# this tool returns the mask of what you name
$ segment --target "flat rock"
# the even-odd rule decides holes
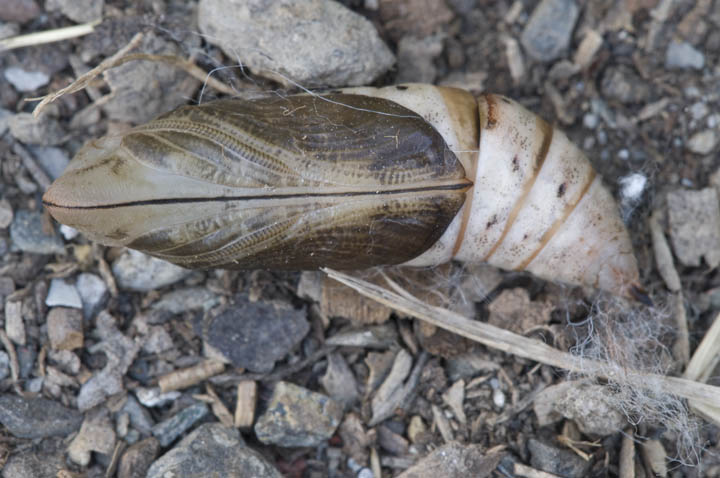
[[[80,428],[83,418],[80,412],[65,407],[58,402],[40,397],[26,399],[16,395],[5,394],[0,396],[0,421],[14,437],[32,439],[53,436],[65,436]]]
[[[527,53],[537,61],[547,62],[559,58],[568,48],[573,30],[579,14],[579,10],[574,0],[542,0],[534,10],[521,35],[521,43]]]
[[[175,265],[163,260],[155,258],[134,250],[128,249],[113,263],[112,270],[119,287],[130,290],[145,292],[170,285],[183,279],[189,275],[191,271]]]
[[[297,82],[305,86],[348,86],[369,84],[393,65],[394,56],[382,41],[371,22],[335,1],[321,0],[201,0],[198,9],[198,20],[200,29],[208,41],[221,47],[228,57],[249,67],[259,74],[286,83]]]
[[[219,298],[216,294],[204,287],[189,287],[187,288],[182,288],[171,291],[163,295],[160,300],[152,304],[151,308],[158,311],[167,312],[173,314],[180,314],[186,311],[201,309],[205,311],[209,310],[219,303]]]
[[[535,439],[531,438],[528,442],[528,447],[531,457],[531,463],[532,467],[549,473],[568,478],[579,478],[586,477],[592,462],[583,460],[581,457],[570,451],[558,448]]]
[[[650,96],[650,88],[630,66],[623,65],[606,68],[601,81],[601,90],[604,96],[608,99],[618,101],[625,104],[642,103],[647,101]]]
[[[83,325],[83,317],[81,311],[74,309],[59,307],[55,307],[49,311],[47,318],[48,337],[50,342],[51,348],[55,350],[72,350],[82,348],[84,342]]]
[[[40,254],[60,254],[65,251],[63,242],[55,232],[49,235],[46,234],[43,229],[43,220],[42,213],[22,210],[16,212],[13,222],[10,228],[10,236],[13,244],[21,250],[25,252]]]
[[[152,429],[152,433],[158,440],[161,446],[166,447],[186,431],[190,429],[196,422],[206,416],[209,412],[208,406],[202,402],[198,402],[183,409],[176,414],[164,421],[156,424]]]
[[[79,23],[83,23],[93,21],[101,18],[104,4],[104,0],[47,0],[45,4],[46,10],[51,11],[58,10],[70,19]]]
[[[17,450],[12,453],[2,469],[2,478],[29,478],[56,477],[59,470],[63,469],[65,464],[64,454],[65,450],[65,445],[61,438],[53,438],[40,441],[31,447],[22,447],[18,452]]]
[[[70,162],[70,158],[67,152],[63,149],[52,146],[30,146],[29,149],[50,177],[50,178],[54,180],[60,177]]]
[[[688,266],[700,266],[703,258],[710,268],[716,268],[720,263],[720,208],[716,188],[707,188],[698,191],[680,190],[669,192],[667,196],[668,212],[668,220],[670,228],[670,236],[674,251],[681,263]]]
[[[720,138],[714,129],[706,129],[695,133],[687,140],[687,147],[691,152],[704,155],[709,154],[716,146]]]
[[[16,66],[12,66],[5,69],[4,75],[8,82],[10,82],[17,91],[22,92],[30,92],[35,90],[48,84],[50,80],[50,77],[47,73],[39,71],[27,71],[22,68]]]
[[[465,445],[455,442],[451,442],[437,449],[400,474],[397,478],[463,478],[467,477],[484,478],[492,474],[502,457],[502,453],[487,454],[485,449],[480,445]]]
[[[31,20],[37,17],[42,12],[38,4],[35,0],[3,0],[2,4],[0,4],[0,20],[11,22],[16,22],[23,23]]]
[[[218,423],[203,424],[182,440],[171,450],[154,462],[147,473],[147,478],[203,478],[211,476],[223,477],[242,476],[257,478],[282,478],[282,474],[265,460],[263,456],[246,446],[237,429],[228,428]]]
[[[343,408],[341,404],[322,394],[316,393],[288,382],[278,382],[275,386],[265,412],[259,417],[254,428],[257,438],[265,444],[274,444],[285,447],[319,446],[325,442],[333,435],[339,424],[343,414]]]
[[[245,296],[238,296],[230,307],[219,315],[202,324],[199,333],[207,343],[235,366],[245,368],[253,372],[262,373],[272,371],[276,361],[281,359],[301,341],[308,332],[310,327],[304,309],[278,307],[262,302],[249,302]]]
[[[68,283],[62,279],[56,278],[51,280],[50,286],[44,303],[49,307],[56,307],[56,306],[80,309],[82,308],[82,302],[77,289],[74,285]]]

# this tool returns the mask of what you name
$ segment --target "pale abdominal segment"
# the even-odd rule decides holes
[[[631,295],[639,276],[629,237],[614,201],[585,156],[564,135],[510,99],[494,95],[473,96],[459,89],[412,84],[380,88],[351,88],[322,95],[274,96],[251,101],[227,100],[179,108],[121,136],[102,138],[85,146],[43,197],[44,204],[58,221],[77,228],[95,241],[131,247],[186,267],[312,269],[324,266],[345,269],[397,264],[421,266],[439,264],[454,259],[492,264],[505,269],[527,270],[543,278],[596,287],[619,295]]]

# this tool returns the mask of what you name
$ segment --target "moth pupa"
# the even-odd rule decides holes
[[[44,205],[58,221],[76,228],[92,239],[105,244],[127,246],[188,268],[307,269],[326,267],[349,270],[381,265],[429,266],[449,261],[486,262],[507,270],[526,270],[542,278],[598,288],[622,296],[634,296],[639,275],[629,236],[613,198],[583,153],[559,131],[509,98],[488,93],[477,98],[460,89],[418,84],[377,88],[350,88],[319,95],[274,96],[253,100],[226,99],[195,106],[184,106],[118,136],[105,136],[84,146],[43,197]]]

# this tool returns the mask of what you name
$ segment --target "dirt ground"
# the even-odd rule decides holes
[[[41,196],[59,166],[88,140],[147,121],[148,104],[163,111],[182,103],[223,95],[182,73],[163,73],[152,85],[181,92],[169,100],[155,98],[151,90],[93,106],[101,97],[158,71],[132,62],[94,80],[86,90],[63,96],[49,107],[50,122],[36,127],[4,127],[10,117],[31,112],[36,103],[24,100],[58,90],[126,45],[139,32],[151,33],[155,39],[139,47],[191,59],[205,71],[237,62],[197,34],[197,2],[105,0],[97,32],[84,37],[0,52],[0,72],[15,67],[47,77],[37,88],[24,91],[0,74],[0,295],[4,303],[6,371],[0,385],[3,395],[40,396],[84,414],[68,431],[41,436],[13,433],[6,422],[0,432],[4,476],[26,476],[41,456],[67,476],[135,476],[118,464],[131,445],[154,435],[159,440],[145,468],[201,423],[231,420],[242,382],[257,384],[258,405],[250,424],[267,410],[276,381],[287,381],[345,402],[340,425],[320,446],[280,446],[259,440],[256,428],[240,427],[247,444],[287,477],[394,476],[421,462],[416,476],[445,473],[420,460],[449,441],[461,444],[463,460],[493,464],[482,469],[447,467],[447,476],[608,477],[720,477],[720,428],[710,419],[701,419],[689,447],[677,449],[687,423],[675,428],[657,418],[677,418],[674,402],[666,405],[668,415],[638,415],[638,410],[616,410],[618,402],[591,402],[593,397],[616,393],[612,380],[567,375],[564,370],[495,350],[411,320],[336,286],[319,273],[251,271],[194,271],[159,287],[125,286],[115,266],[129,254],[121,249],[94,245],[80,235],[67,235],[37,252],[19,246],[11,231],[24,212],[42,212]],[[678,216],[716,217],[720,134],[720,0],[537,1],[439,0],[345,0],[339,3],[370,21],[398,62],[372,84],[379,87],[405,81],[450,85],[509,96],[564,131],[587,154],[619,202],[640,266],[642,283],[659,308],[656,327],[633,329],[598,320],[598,328],[636,336],[613,342],[653,354],[652,365],[637,359],[632,365],[679,376],[720,310],[719,246],[720,230],[700,242],[701,230],[683,233]],[[581,350],[596,296],[592,292],[543,281],[526,274],[456,266],[393,274],[418,296],[466,315],[547,342],[562,352]],[[224,354],[226,365],[183,388],[164,405],[137,404],[155,427],[197,403],[208,403],[212,409],[173,438],[139,427],[125,410],[127,397],[161,386],[171,372],[201,365]],[[246,357],[227,359],[229,345],[211,334],[218,317],[260,317],[265,307],[278,307],[289,322],[258,321],[250,336],[296,335],[278,357],[259,365]],[[63,348],[53,341],[52,308],[47,297],[54,278],[74,284],[87,272],[105,284],[103,295],[88,312],[84,295],[79,313],[66,312],[58,322],[79,316],[80,345]],[[75,25],[61,1],[11,0],[8,7],[0,6],[0,33],[5,37]],[[557,31],[568,28],[569,44],[523,37],[541,3],[572,6]],[[377,424],[377,395],[404,351],[408,355],[407,372],[397,380],[411,389],[402,403]],[[538,417],[542,392],[564,383],[577,390],[576,401],[589,401],[597,410],[571,411],[548,405],[558,417]],[[223,84],[265,92],[279,86],[248,69],[228,68],[215,73]],[[671,243],[671,266],[679,276],[679,289],[660,271],[649,220],[652,214]],[[109,369],[121,374],[103,400],[86,399],[86,384]],[[676,191],[709,191],[709,200],[679,207]],[[107,445],[78,446],[75,432]],[[707,384],[720,385],[717,370],[710,368],[704,376]],[[22,317],[22,336],[9,326],[10,315]],[[610,353],[595,358],[618,358]]]

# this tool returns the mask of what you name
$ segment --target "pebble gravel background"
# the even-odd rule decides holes
[[[668,372],[679,375],[720,309],[720,0],[195,0],[3,0],[0,4],[0,444],[0,472],[4,478],[57,477],[390,477],[720,477],[720,429],[708,420],[694,439],[695,457],[679,454],[677,433],[619,409],[605,384],[566,377],[561,370],[498,352],[408,319],[348,292],[317,273],[188,271],[134,251],[99,246],[43,215],[40,197],[84,142],[107,133],[119,133],[184,103],[210,100],[221,93],[181,70],[159,62],[129,62],[104,73],[81,92],[64,95],[33,120],[33,98],[61,89],[142,34],[134,51],[187,58],[244,97],[285,89],[422,82],[506,94],[556,125],[587,153],[614,193],[632,233],[644,285],[659,304],[683,319],[656,336],[668,358]],[[434,271],[400,272],[422,298],[442,291],[442,304],[521,334],[536,334],[564,351],[574,347],[591,306],[589,293],[481,266],[460,270],[449,265]],[[2,51],[18,36],[96,21],[95,32],[82,37]],[[720,386],[720,370],[707,370],[707,383]]]

